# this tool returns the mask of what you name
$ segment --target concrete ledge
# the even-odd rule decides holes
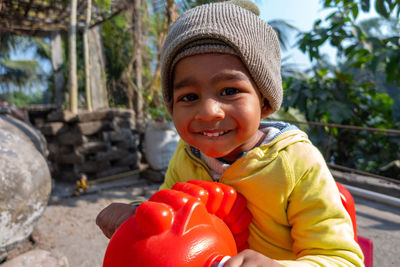
[[[383,180],[377,178],[351,173],[342,172],[335,170],[331,170],[331,172],[336,181],[345,185],[348,185],[364,189],[378,193],[383,194],[397,198],[400,198],[400,185],[389,181]]]

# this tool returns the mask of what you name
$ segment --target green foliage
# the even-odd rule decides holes
[[[37,60],[20,60],[0,59],[0,87],[1,91],[9,91],[10,86],[22,87],[33,82],[37,79],[40,78],[38,74],[40,69]]]
[[[111,6],[111,0],[94,0],[94,1],[100,8],[105,9],[109,9]]]
[[[365,12],[371,9],[371,4],[369,0],[354,1],[350,0],[323,0],[322,3],[324,8],[332,9],[332,13],[327,16],[324,21],[320,20],[315,21],[312,31],[301,34],[298,44],[300,49],[307,54],[314,64],[310,77],[300,77],[293,75],[284,77],[285,97],[285,108],[295,107],[305,114],[307,120],[312,121],[386,129],[391,128],[396,129],[400,128],[400,113],[397,107],[400,103],[400,38],[398,34],[400,1],[384,0],[376,0],[375,9],[382,17],[360,23],[356,22],[360,10]],[[379,173],[381,167],[400,157],[400,139],[383,133],[375,133],[364,131],[358,132],[346,129],[316,128],[311,131],[311,138],[323,152],[328,160],[339,164],[372,172]],[[338,66],[333,66],[325,62],[319,48],[326,43],[337,49]]]
[[[388,81],[400,82],[400,56],[398,52],[400,48],[400,38],[397,33],[390,36],[373,36],[365,30],[365,25],[358,25],[354,22],[357,19],[360,6],[362,10],[369,10],[369,1],[337,0],[338,1],[327,0],[322,1],[325,8],[333,9],[333,11],[325,20],[324,24],[321,19],[316,21],[311,31],[302,35],[299,41],[299,48],[309,55],[310,60],[321,58],[320,51],[320,47],[324,44],[329,41],[330,45],[336,48],[339,56],[353,61],[353,66],[359,68],[368,68],[374,71],[380,62],[386,62],[386,72]],[[387,19],[395,9],[399,10],[400,1],[384,0],[376,0],[377,6],[376,11]],[[397,12],[397,19],[392,18],[395,24],[399,25],[398,10]]]
[[[24,94],[26,93],[18,91],[14,91],[11,93],[3,96],[5,101],[12,105],[14,105],[18,107],[25,107],[29,105],[43,103],[43,94],[39,92],[37,92],[32,95]]]
[[[337,72],[335,76],[330,78],[320,75],[321,71],[317,70],[312,78],[300,80],[293,77],[287,77],[284,84],[286,90],[284,108],[293,107],[302,111],[308,121],[316,121],[320,122],[378,128],[383,129],[400,127],[393,118],[392,110],[393,99],[386,94],[377,91],[374,84],[354,80],[353,76]],[[315,127],[309,132],[313,141],[325,154],[328,160],[332,160],[336,163],[351,167],[379,173],[379,168],[399,156],[400,142],[381,133],[361,132],[356,132],[352,130]]]
[[[102,26],[102,33],[101,31],[106,60],[106,71],[109,77],[109,78],[113,78],[118,79],[121,75],[123,71],[129,64],[129,59],[132,55],[132,34],[129,28],[128,20],[125,16],[121,14],[106,22]]]
[[[49,46],[45,39],[24,37],[14,35],[2,34],[0,37],[0,94],[8,94],[14,91],[24,91],[28,94],[36,93],[41,94],[36,88],[40,88],[47,81],[48,77],[39,64],[39,60],[45,60],[49,58],[50,51]],[[17,54],[27,50],[29,50],[33,55],[33,59],[15,60],[11,59],[11,53]],[[12,99],[16,99],[18,95],[14,95]],[[22,104],[26,100],[21,100]],[[14,102],[19,102],[18,100],[14,100]]]

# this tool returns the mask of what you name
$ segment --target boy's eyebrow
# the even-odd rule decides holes
[[[184,87],[191,85],[196,84],[195,78],[194,80],[192,77],[188,77],[186,78],[185,78],[181,80],[175,84],[173,86],[173,90],[177,90]]]
[[[219,73],[214,76],[211,78],[211,82],[214,84],[220,81],[237,80],[249,80],[249,77],[244,74],[243,72],[239,71],[232,71],[228,72],[225,72]]]
[[[229,72],[222,72],[217,74],[211,78],[211,83],[214,84],[220,81],[237,80],[249,80],[249,77],[244,74],[243,72],[239,71],[231,71]],[[193,78],[191,77],[187,77],[174,84],[173,89],[174,90],[178,90],[181,88],[188,86],[194,85],[198,82]]]

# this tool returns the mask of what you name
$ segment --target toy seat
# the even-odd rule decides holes
[[[363,252],[364,256],[364,263],[366,267],[372,267],[373,265],[373,243],[370,239],[360,236],[357,235],[356,216],[354,200],[352,196],[348,190],[342,185],[340,183],[336,183],[339,190],[342,203],[349,214],[351,218],[352,223],[354,232],[354,237],[360,246]]]

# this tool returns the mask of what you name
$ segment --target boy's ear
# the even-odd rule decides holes
[[[269,104],[268,100],[264,98],[263,101],[261,108],[261,119],[265,118],[271,114],[272,114],[272,109],[270,105]]]

